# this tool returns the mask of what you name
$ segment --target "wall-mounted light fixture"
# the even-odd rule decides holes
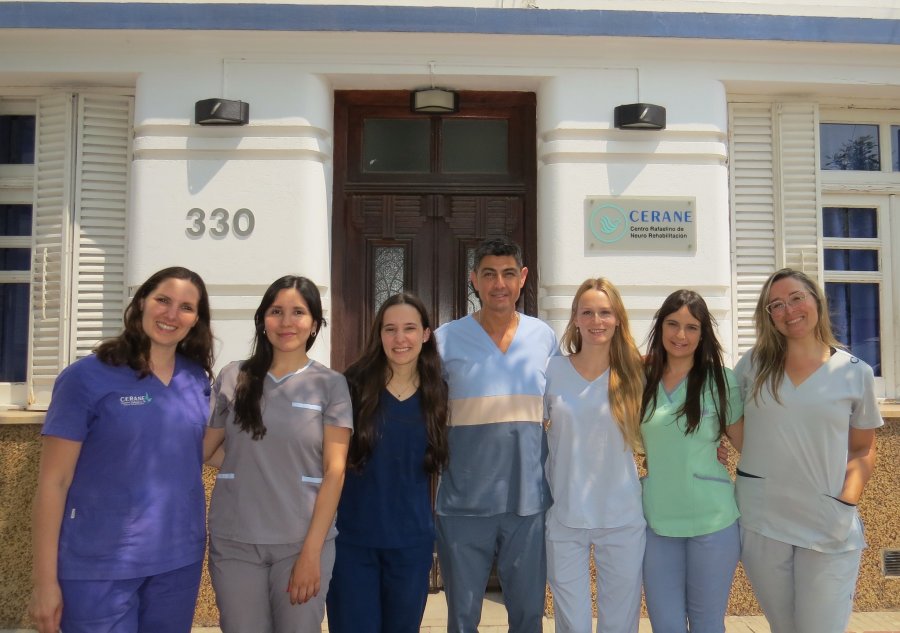
[[[431,88],[416,90],[412,92],[410,106],[412,111],[418,113],[453,113],[459,111],[459,93],[449,89],[435,87],[434,74],[435,61],[429,61],[429,67],[431,82]]]
[[[195,102],[195,121],[197,125],[245,125],[249,123],[249,104],[242,101],[218,98],[212,98]]]
[[[653,104],[643,103],[634,103],[616,106],[614,110],[614,124],[617,129],[640,130],[661,130],[666,128],[666,111],[665,107]]]
[[[432,88],[413,91],[411,98],[411,108],[414,112],[421,113],[453,113],[458,111],[459,107],[459,94],[453,91],[441,88]]]

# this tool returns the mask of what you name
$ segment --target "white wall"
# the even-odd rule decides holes
[[[641,342],[662,299],[675,289],[687,287],[701,291],[718,319],[723,342],[730,340],[730,270],[728,204],[728,178],[726,166],[726,104],[723,84],[683,69],[675,83],[668,72],[640,72],[641,99],[668,106],[668,128],[663,132],[615,130],[610,119],[616,105],[636,101],[638,74],[635,69],[601,69],[563,73],[542,83],[539,93],[539,156],[538,185],[540,272],[544,294],[540,306],[559,334],[569,318],[573,293],[585,278],[606,276],[619,288],[629,312],[634,337]],[[696,252],[661,253],[649,242],[646,252],[584,253],[584,201],[587,196],[668,197],[696,197]]]
[[[199,271],[209,287],[214,314],[214,329],[221,344],[217,365],[246,355],[253,313],[267,285],[284,274],[300,274],[315,281],[323,294],[327,319],[330,305],[330,228],[331,90],[325,81],[289,64],[239,64],[230,68],[226,89],[221,90],[222,61],[146,71],[137,82],[132,204],[129,220],[131,252],[129,282],[135,286],[155,270],[176,263]],[[186,114],[195,100],[222,95],[250,102],[253,127],[197,127]],[[327,336],[314,347],[314,357],[327,362],[330,354]],[[191,209],[202,209],[206,231],[200,236],[187,234],[200,232],[199,213]],[[228,230],[212,215],[225,216],[219,208],[228,212]],[[248,235],[248,213],[249,209],[256,223]],[[239,216],[238,232],[234,231],[235,214]]]
[[[873,46],[647,39],[413,34],[316,33],[36,32],[6,31],[0,41],[0,89],[21,90],[70,85],[133,85],[136,101],[130,220],[129,284],[137,284],[159,267],[178,262],[199,270],[211,286],[217,336],[223,341],[218,364],[245,355],[252,330],[249,320],[266,285],[284,273],[301,273],[318,282],[329,307],[332,156],[332,89],[411,89],[428,83],[428,61],[435,61],[437,83],[459,89],[530,90],[538,95],[538,216],[542,314],[561,331],[575,289],[587,276],[609,276],[622,290],[638,340],[642,339],[654,311],[669,291],[686,286],[700,290],[719,319],[723,343],[732,339],[728,203],[726,90],[796,95],[808,99],[851,94],[895,101],[900,94],[895,48]],[[585,256],[582,234],[584,197],[605,195],[696,197],[698,249],[691,255]],[[252,210],[257,224],[251,237],[189,238],[187,212],[192,209]],[[245,127],[212,128],[193,125],[193,102],[220,96],[250,102],[251,124]],[[668,111],[668,128],[661,132],[616,131],[611,124],[614,106],[639,100],[662,104]],[[316,359],[329,360],[328,336],[313,348]]]

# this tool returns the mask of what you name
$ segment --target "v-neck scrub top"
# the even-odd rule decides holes
[[[519,324],[508,350],[504,354],[472,315],[450,322],[436,329],[436,337],[449,387],[449,464],[442,474],[437,495],[436,511],[439,515],[488,517],[506,513],[530,516],[546,510],[550,505],[551,499],[543,468],[546,446],[542,424],[546,360],[558,351],[555,334],[549,326],[538,319],[519,313]]]
[[[233,362],[223,368],[214,385],[214,410],[210,419],[210,427],[225,429],[224,460],[218,474],[210,505],[209,532],[214,536],[244,543],[266,545],[297,543],[305,540],[323,475],[323,445],[325,425],[352,429],[352,412],[348,387],[344,376],[313,361],[297,371],[278,380],[270,374],[265,376],[261,404],[263,422],[267,430],[263,439],[257,440],[234,423],[234,396],[241,362]],[[334,538],[336,530],[332,527],[327,538]]]
[[[544,416],[551,421],[548,431],[549,454],[546,471],[554,503],[548,511],[548,527],[558,523],[566,527],[584,529],[613,528],[644,523],[641,502],[641,488],[633,455],[612,415],[608,399],[609,369],[593,381],[588,381],[577,372],[568,356],[554,356],[548,361]]]
[[[41,434],[83,443],[66,500],[59,541],[58,578],[68,580],[119,580],[158,575],[201,561],[205,544],[205,496],[202,480],[202,441],[209,410],[210,381],[202,367],[177,354],[173,376],[167,386],[152,374],[139,379],[135,370],[127,366],[108,365],[92,354],[71,364],[58,376]]]
[[[422,411],[421,389],[405,400],[398,400],[386,389],[381,390],[378,406],[373,414],[377,436],[377,440],[362,472],[347,470],[337,514],[338,542],[373,548],[391,548],[410,547],[434,542],[435,535],[430,496],[430,478],[423,467],[427,445],[426,421]]]
[[[657,535],[672,537],[693,537],[712,533],[729,526],[738,519],[739,514],[734,495],[734,486],[727,470],[717,459],[719,425],[716,413],[714,393],[708,383],[703,387],[700,423],[693,433],[685,435],[686,419],[677,412],[683,407],[687,393],[687,381],[683,380],[670,395],[659,382],[655,410],[648,413],[641,426],[643,440],[647,457],[648,475],[643,481],[643,507],[647,523]],[[742,397],[734,374],[726,367],[727,402],[726,423],[730,425],[738,421],[743,413]]]
[[[743,449],[738,467],[742,474],[737,477],[737,492],[743,528],[782,542],[826,553],[839,553],[865,547],[862,526],[855,507],[836,500],[842,490],[847,469],[849,428],[873,429],[883,425],[874,391],[874,372],[866,363],[842,350],[836,350],[828,360],[797,387],[786,374],[778,391],[780,404],[765,385],[756,402],[752,396],[752,386],[756,371],[749,352],[742,357],[735,369],[745,401],[745,415]]]

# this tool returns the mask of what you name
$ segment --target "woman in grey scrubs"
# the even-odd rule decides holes
[[[309,358],[308,352],[325,323],[320,296],[315,284],[307,278],[289,275],[274,281],[266,291],[255,314],[255,339],[251,358],[223,367],[213,387],[214,408],[203,444],[206,460],[224,444],[224,457],[211,499],[209,518],[209,568],[224,633],[320,633],[325,611],[325,596],[334,563],[335,514],[341,492],[352,425],[351,400],[345,377]]]
[[[742,562],[773,633],[843,633],[849,619],[864,537],[856,506],[875,465],[875,429],[883,424],[875,397],[873,370],[865,363],[840,348],[832,333],[825,295],[813,280],[799,271],[782,268],[765,281],[755,312],[757,343],[734,368],[745,399],[743,449],[737,472],[737,498],[741,514]]]

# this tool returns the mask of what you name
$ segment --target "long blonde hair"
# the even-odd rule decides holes
[[[630,331],[627,313],[618,290],[607,278],[597,278],[584,281],[574,296],[570,318],[562,338],[562,349],[570,355],[580,353],[582,346],[582,338],[575,323],[579,301],[585,292],[592,289],[602,292],[608,297],[618,323],[610,348],[609,404],[613,417],[622,434],[626,444],[635,452],[641,452],[640,416],[643,381],[642,359]]]
[[[787,344],[786,337],[777,330],[766,307],[770,301],[771,286],[784,278],[792,278],[801,282],[810,296],[815,299],[818,319],[814,332],[816,339],[829,347],[844,347],[834,337],[825,294],[814,280],[803,272],[788,268],[783,268],[772,274],[763,284],[754,314],[754,318],[757,340],[751,351],[753,364],[757,370],[753,383],[752,396],[756,402],[764,386],[768,386],[770,392],[780,404],[778,392],[784,378]]]

